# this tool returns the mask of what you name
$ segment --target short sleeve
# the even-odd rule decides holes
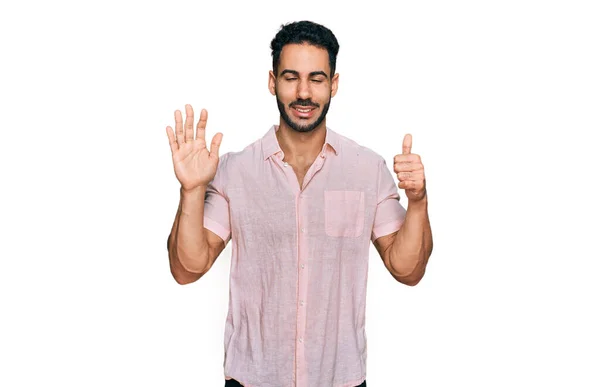
[[[227,164],[228,152],[220,157],[219,162],[215,176],[208,186],[206,192],[204,206],[204,227],[216,234],[227,244],[231,235],[230,219],[229,202],[225,193],[225,187],[227,180]]]
[[[373,242],[378,238],[392,233],[399,230],[404,221],[406,214],[406,210],[399,202],[400,198],[397,185],[391,173],[386,164],[385,159],[381,158],[378,167],[378,177],[377,202],[371,238]]]

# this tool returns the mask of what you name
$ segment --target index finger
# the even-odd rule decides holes
[[[409,154],[411,153],[412,143],[412,135],[410,134],[406,134],[404,137],[403,141],[402,150],[402,154]]]

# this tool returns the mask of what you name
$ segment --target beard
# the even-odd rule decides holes
[[[304,133],[309,132],[313,130],[321,124],[325,118],[328,111],[331,99],[331,94],[328,101],[324,106],[320,115],[312,124],[308,124],[304,125],[293,122],[290,116],[286,113],[285,107],[283,103],[279,98],[279,96],[276,89],[276,97],[278,109],[283,120],[290,128],[297,132]],[[293,105],[302,106],[319,107],[319,105],[308,99],[306,100],[297,100],[289,104],[289,108],[292,108]]]

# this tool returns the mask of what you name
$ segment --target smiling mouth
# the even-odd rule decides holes
[[[307,113],[317,108],[313,107],[305,107],[307,108],[301,107],[294,107],[292,108],[302,113]]]

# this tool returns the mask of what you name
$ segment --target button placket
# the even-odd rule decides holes
[[[308,221],[306,213],[307,202],[305,201],[306,195],[302,189],[297,194],[297,230],[298,274],[297,314],[297,328],[296,367],[296,381],[299,386],[307,384],[305,380],[307,371],[305,354],[306,314],[307,311],[305,305],[308,289],[308,274],[306,260],[308,237]]]

